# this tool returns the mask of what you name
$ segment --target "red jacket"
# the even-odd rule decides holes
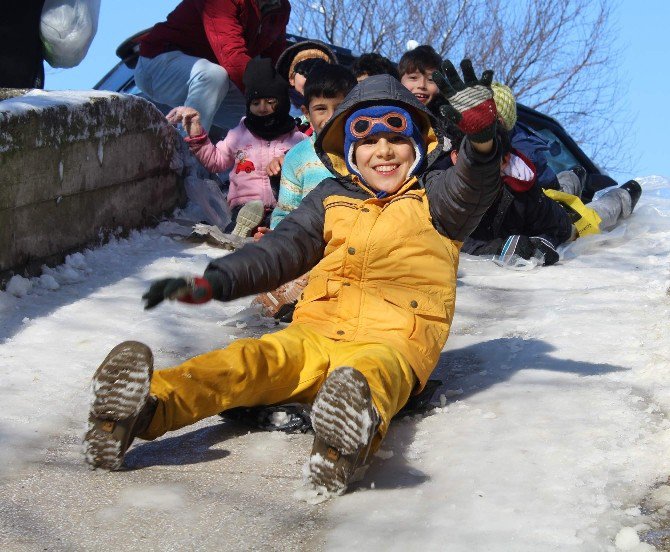
[[[166,22],[156,24],[147,35],[142,37],[140,45],[140,55],[150,58],[169,51],[178,50],[195,57],[204,58],[225,68],[231,79],[242,92],[244,92],[242,76],[249,60],[257,56],[272,58],[273,65],[286,46],[285,40],[286,28],[290,13],[290,5],[288,0],[281,0],[280,6],[261,16],[256,0],[183,0],[168,16]]]

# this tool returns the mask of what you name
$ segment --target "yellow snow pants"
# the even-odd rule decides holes
[[[370,387],[373,401],[381,420],[379,437],[383,437],[393,416],[404,406],[418,381],[407,360],[390,346],[377,343],[336,341],[322,336],[304,325],[293,324],[275,333],[267,334],[258,339],[246,338],[237,340],[224,349],[212,351],[193,358],[176,367],[154,371],[150,392],[159,399],[157,410],[147,431],[139,436],[145,439],[153,439],[168,431],[177,429],[230,408],[298,402],[311,404],[330,371],[342,366],[350,366],[360,371],[366,378]]]

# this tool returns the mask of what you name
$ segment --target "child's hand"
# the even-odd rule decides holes
[[[281,155],[272,159],[268,165],[266,171],[268,176],[275,176],[280,174],[284,159],[285,155]]]
[[[489,70],[483,72],[481,79],[477,79],[475,72],[469,59],[464,59],[461,63],[461,69],[465,80],[461,79],[452,63],[448,59],[442,64],[442,71],[433,72],[433,78],[441,93],[449,103],[440,107],[441,114],[455,124],[470,138],[472,142],[481,143],[493,140],[495,133],[497,112],[491,88],[493,72]]]
[[[271,232],[270,228],[261,226],[259,226],[256,232],[253,236],[253,240],[256,241],[260,240],[263,236],[264,235],[270,232]]]
[[[199,112],[192,108],[184,106],[179,106],[171,110],[166,116],[168,122],[174,125],[181,123],[183,128],[187,133],[189,137],[195,137],[203,134],[204,130],[201,125]]]
[[[142,297],[145,302],[145,310],[150,309],[161,303],[166,299],[179,301],[194,304],[200,304],[211,300],[213,295],[212,286],[208,280],[204,277],[188,277],[186,278],[169,278],[156,281],[151,285],[149,289]]]

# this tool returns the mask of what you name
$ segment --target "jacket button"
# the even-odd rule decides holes
[[[369,210],[368,208],[362,208],[361,211],[362,212],[366,213],[370,211]]]
[[[349,247],[347,251],[348,251],[348,254],[353,255],[357,252],[356,251],[355,248],[351,247]]]
[[[341,285],[345,286],[349,286],[352,285],[348,282],[345,282]]]
[[[302,293],[301,292],[300,297],[301,300],[304,299],[304,293]]]
[[[416,308],[418,307],[418,303],[414,300],[413,299],[410,303],[410,305],[412,308]]]
[[[340,330],[339,329],[336,333],[338,334],[336,335],[344,335],[345,333],[344,331]]]

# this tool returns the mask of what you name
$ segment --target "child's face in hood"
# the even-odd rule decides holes
[[[252,114],[260,117],[264,116],[269,115],[275,112],[277,108],[278,102],[277,98],[257,98],[252,100],[249,105],[249,110]]]
[[[424,72],[416,71],[405,74],[401,77],[401,82],[422,104],[427,105],[439,94],[439,89],[433,80],[432,75],[435,70],[431,69]]]
[[[356,164],[363,180],[367,185],[376,190],[392,194],[399,190],[406,181],[416,157],[414,147],[410,140],[399,134],[390,132],[381,132],[358,141],[355,145],[354,156]]]

